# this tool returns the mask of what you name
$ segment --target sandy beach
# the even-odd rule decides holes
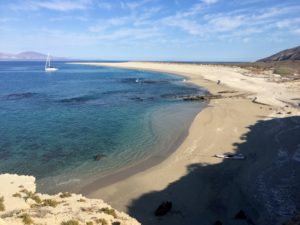
[[[188,136],[174,153],[163,162],[158,165],[112,184],[98,189],[94,186],[92,192],[84,193],[90,197],[103,199],[119,210],[124,211],[136,218],[143,224],[201,224],[213,224],[217,219],[226,224],[244,224],[233,219],[239,210],[243,210],[247,215],[247,220],[256,224],[267,224],[271,222],[280,222],[292,215],[299,206],[291,197],[300,194],[293,191],[287,193],[281,190],[281,178],[292,179],[287,169],[278,173],[278,166],[282,167],[288,162],[290,169],[300,164],[296,156],[299,143],[296,137],[300,130],[299,108],[293,107],[298,103],[294,101],[299,95],[299,82],[276,83],[267,78],[258,76],[244,69],[233,67],[217,65],[201,65],[135,62],[125,63],[85,63],[89,65],[117,67],[124,68],[165,72],[186,76],[188,82],[204,87],[212,94],[222,94],[223,98],[210,101],[209,106],[198,114],[190,127]],[[167,200],[172,201],[174,206],[170,214],[162,218],[154,217],[153,212],[161,202]],[[226,152],[238,152],[244,154],[248,159],[241,161],[225,160],[219,159],[211,156]],[[278,141],[279,135],[289,135],[289,139]],[[299,179],[288,184],[295,187],[299,185]],[[273,190],[279,193],[275,196],[268,193],[271,186]],[[271,181],[267,178],[277,173],[278,178]],[[281,159],[280,152],[288,158],[284,163]],[[287,155],[285,151],[291,151],[291,142],[294,146],[293,151]],[[253,97],[257,97],[258,105],[252,102]],[[281,198],[282,203],[278,209],[278,202]],[[217,84],[218,79],[221,83]]]

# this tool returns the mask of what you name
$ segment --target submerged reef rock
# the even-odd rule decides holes
[[[15,93],[7,95],[6,98],[8,100],[19,100],[33,97],[39,94],[35,93],[29,92],[24,92],[26,93]]]
[[[107,157],[106,155],[102,154],[98,154],[94,156],[94,160],[97,161],[99,161]]]

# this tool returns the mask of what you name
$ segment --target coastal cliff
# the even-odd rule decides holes
[[[72,225],[91,225],[95,224],[108,225],[138,225],[140,223],[126,214],[118,211],[114,209],[109,205],[99,199],[89,199],[79,194],[73,194],[68,192],[51,195],[36,193],[35,177],[31,176],[22,176],[14,174],[0,174],[0,225],[22,225],[27,224]]]

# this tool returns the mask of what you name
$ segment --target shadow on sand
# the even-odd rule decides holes
[[[295,116],[287,118],[276,118],[260,121],[249,127],[249,132],[242,136],[243,143],[234,144],[236,152],[244,154],[247,158],[246,160],[225,160],[221,163],[212,165],[192,164],[187,167],[187,175],[168,185],[164,190],[145,194],[134,200],[128,208],[129,214],[134,217],[144,225],[154,225],[158,224],[173,225],[212,225],[218,220],[227,225],[241,224],[272,225],[280,224],[300,210],[300,117]],[[154,210],[164,201],[172,201],[173,205],[172,210],[166,215],[162,217],[154,217]],[[233,218],[242,209],[248,218],[243,220]]]

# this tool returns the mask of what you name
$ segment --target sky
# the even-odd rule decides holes
[[[0,0],[0,52],[15,53],[26,51],[36,51],[53,55],[85,59],[114,60],[167,60],[190,61],[254,61],[260,58],[268,56],[284,49],[300,45],[300,0],[109,0]]]

